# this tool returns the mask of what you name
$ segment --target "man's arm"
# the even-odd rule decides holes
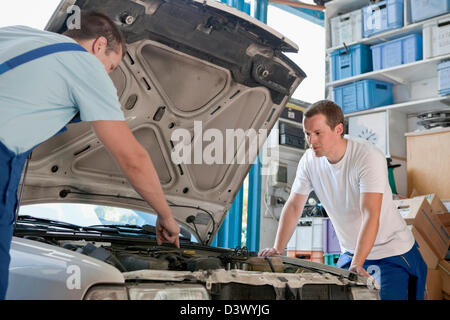
[[[308,195],[299,194],[292,192],[282,210],[280,221],[278,228],[274,246],[273,248],[267,248],[262,250],[259,254],[261,256],[270,256],[276,254],[281,255],[288,242],[292,235],[296,227],[302,212],[307,199]]]
[[[134,188],[151,206],[158,213],[157,232],[157,240],[159,245],[164,241],[175,243],[179,248],[179,234],[180,230],[178,225],[174,219],[163,192],[159,178],[148,153],[136,139],[125,121],[93,121],[91,123],[96,134],[115,159],[129,181]]]
[[[362,275],[369,276],[362,267],[374,244],[379,230],[379,223],[383,194],[381,193],[361,193],[360,198],[360,207],[362,215],[362,227],[360,231],[354,256],[349,270],[357,272]]]

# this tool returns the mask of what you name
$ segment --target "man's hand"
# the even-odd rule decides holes
[[[156,232],[157,244],[160,245],[164,242],[174,243],[178,249],[180,247],[179,242],[179,237],[180,229],[176,221],[171,217],[164,219],[158,216],[156,224]]]
[[[361,276],[370,277],[371,277],[370,274],[368,274],[364,268],[358,265],[351,265],[348,270],[356,273]]]
[[[267,257],[275,255],[281,255],[280,251],[279,251],[275,248],[265,248],[259,252],[258,256],[262,256],[263,257],[267,256]]]
[[[366,271],[363,267],[360,266],[352,263],[348,270],[356,273],[361,276],[367,277],[368,279],[368,284],[372,285],[376,290],[380,290],[380,286],[379,285],[376,281],[374,277],[373,277],[368,273]]]

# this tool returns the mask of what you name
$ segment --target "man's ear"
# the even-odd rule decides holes
[[[107,40],[105,37],[101,36],[94,41],[93,44],[92,50],[94,54],[96,54],[106,52],[107,44]]]
[[[339,135],[342,136],[344,132],[344,127],[343,123],[339,123],[335,128],[335,132]]]

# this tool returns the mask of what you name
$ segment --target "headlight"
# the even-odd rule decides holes
[[[368,288],[369,287],[363,286],[353,286],[352,288],[351,286],[351,291],[353,298],[353,300],[378,300],[380,299],[377,290]]]
[[[205,287],[199,284],[165,283],[156,283],[152,284],[141,284],[134,286],[128,288],[130,300],[209,300],[209,295]]]
[[[128,300],[127,290],[124,286],[110,285],[99,285],[97,286],[92,286],[87,293],[84,298],[86,300]]]

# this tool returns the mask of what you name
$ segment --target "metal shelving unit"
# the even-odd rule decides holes
[[[437,67],[439,63],[450,59],[450,54],[448,54],[401,65],[386,69],[378,70],[335,81],[328,81],[325,88],[328,92],[328,98],[332,98],[332,89],[341,86],[360,80],[377,80],[389,82],[394,84],[394,104],[353,113],[345,115],[348,117],[388,110],[396,110],[411,117],[423,112],[450,109],[450,96],[440,96],[438,92],[438,76]],[[450,18],[450,13],[415,23],[411,23],[410,12],[410,0],[404,0],[404,27],[397,29],[387,31],[368,38],[359,39],[359,41],[346,44],[347,47],[356,44],[374,45],[400,37],[415,33],[420,33],[426,23]],[[362,8],[370,4],[370,0],[335,0],[326,4],[325,17],[326,37],[326,50],[327,58],[334,51],[345,47],[344,45],[331,47],[331,42],[330,19],[338,15]]]

